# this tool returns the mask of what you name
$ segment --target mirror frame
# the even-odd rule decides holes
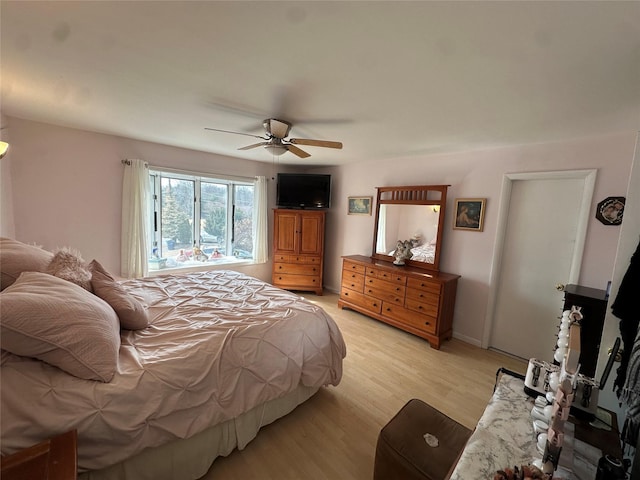
[[[411,266],[417,268],[438,272],[442,246],[442,236],[444,228],[444,224],[447,190],[450,185],[424,185],[420,186],[409,186],[377,187],[376,213],[373,238],[372,258],[384,261],[392,262],[394,257],[376,252],[377,238],[379,221],[380,205],[388,204],[403,205],[424,205],[439,206],[438,232],[437,235],[436,247],[433,264],[429,263],[409,260],[405,260],[405,265]]]

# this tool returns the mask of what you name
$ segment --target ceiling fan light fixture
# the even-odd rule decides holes
[[[289,150],[283,145],[279,144],[269,144],[271,145],[266,145],[263,147],[273,155],[278,156],[280,156]]]

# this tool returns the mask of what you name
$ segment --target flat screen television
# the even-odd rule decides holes
[[[325,174],[307,174],[279,173],[277,179],[277,190],[276,203],[278,207],[287,208],[316,209],[330,208],[331,175]]]

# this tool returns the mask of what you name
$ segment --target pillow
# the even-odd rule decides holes
[[[89,291],[92,291],[91,282],[91,273],[84,261],[80,253],[76,250],[65,247],[57,251],[53,256],[45,272],[50,274],[76,284]]]
[[[120,342],[118,318],[112,308],[101,299],[72,283],[45,273],[35,272],[23,272],[15,283],[0,293],[1,308],[0,313],[0,347],[17,355],[36,358],[55,366],[79,378],[109,382],[116,372]]]
[[[142,304],[115,281],[114,277],[108,273],[100,263],[95,259],[88,265],[92,273],[91,283],[94,293],[109,304],[116,313],[119,318],[121,327],[130,330],[137,330],[146,328],[149,324],[148,312]]]
[[[53,257],[52,253],[35,246],[26,244],[9,238],[0,237],[0,290],[2,290],[15,282],[22,272],[27,271],[33,271],[44,272]]]

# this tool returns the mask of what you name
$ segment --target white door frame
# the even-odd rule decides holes
[[[577,283],[579,279],[585,241],[597,171],[596,169],[576,170],[542,172],[522,173],[506,173],[503,178],[498,216],[498,222],[489,282],[489,296],[481,346],[488,349],[492,330],[496,305],[497,293],[497,287],[499,283],[502,264],[502,260],[513,182],[521,180],[576,179],[584,179],[584,187],[577,227],[576,240],[570,273],[567,283]]]

